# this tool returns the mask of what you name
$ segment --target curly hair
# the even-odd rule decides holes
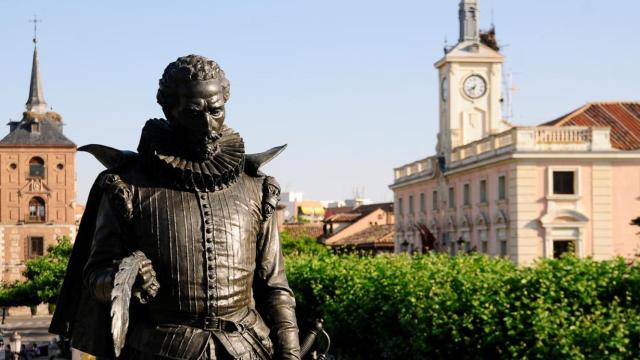
[[[159,87],[156,98],[158,103],[164,110],[169,109],[174,105],[177,100],[175,95],[179,86],[190,81],[204,81],[214,79],[220,80],[223,90],[223,96],[225,102],[230,98],[230,83],[226,78],[224,72],[217,63],[203,56],[193,54],[178,58],[177,60],[169,64],[165,69],[162,77],[159,81]]]

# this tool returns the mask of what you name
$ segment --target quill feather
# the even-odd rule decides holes
[[[115,354],[117,358],[124,346],[129,323],[129,309],[132,293],[132,289],[141,266],[142,261],[148,258],[141,251],[135,251],[132,255],[123,259],[119,265],[119,269],[115,276],[113,289],[111,293],[111,315],[112,319],[111,330],[113,338]]]

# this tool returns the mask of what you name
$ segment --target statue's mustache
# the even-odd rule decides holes
[[[186,109],[179,113],[181,118],[186,120],[192,126],[184,127],[183,130],[187,136],[196,140],[217,140],[220,136],[218,132],[212,129],[211,125],[215,123],[215,119],[211,115],[204,111],[190,109]]]

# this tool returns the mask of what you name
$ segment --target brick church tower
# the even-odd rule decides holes
[[[25,260],[34,257],[44,255],[48,246],[56,243],[58,237],[66,235],[74,239],[76,231],[75,210],[76,187],[75,166],[76,145],[63,135],[63,121],[60,115],[48,109],[44,98],[39,66],[36,38],[35,40],[29,96],[21,121],[9,121],[10,132],[0,141],[0,281],[10,282],[21,278]]]

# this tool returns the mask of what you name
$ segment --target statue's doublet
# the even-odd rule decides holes
[[[133,214],[131,222],[131,237],[135,248],[144,252],[154,265],[160,284],[166,284],[155,300],[147,306],[152,313],[176,312],[191,314],[205,314],[221,316],[233,316],[249,307],[252,298],[251,291],[256,260],[256,248],[262,222],[261,206],[262,192],[262,180],[242,174],[233,185],[215,192],[193,192],[153,187],[133,187]]]
[[[269,329],[256,310],[254,298],[268,303],[270,296],[279,297],[282,292],[295,304],[284,274],[275,220],[266,209],[278,202],[270,197],[280,194],[276,183],[270,178],[258,173],[248,174],[242,161],[222,184],[210,181],[211,186],[171,186],[176,183],[149,171],[149,160],[136,154],[121,168],[103,174],[101,180],[106,194],[100,206],[91,254],[85,270],[88,276],[137,250],[142,251],[152,263],[160,286],[157,296],[143,306],[132,308],[132,321],[127,342],[134,349],[158,356],[180,359],[198,359],[213,342],[213,336],[233,358],[267,358],[273,354],[273,347],[269,338]],[[203,318],[220,318],[240,324],[249,331],[223,331],[204,328],[200,325]],[[169,165],[174,159],[156,157],[156,161],[163,161]],[[189,184],[207,184],[200,177]]]

